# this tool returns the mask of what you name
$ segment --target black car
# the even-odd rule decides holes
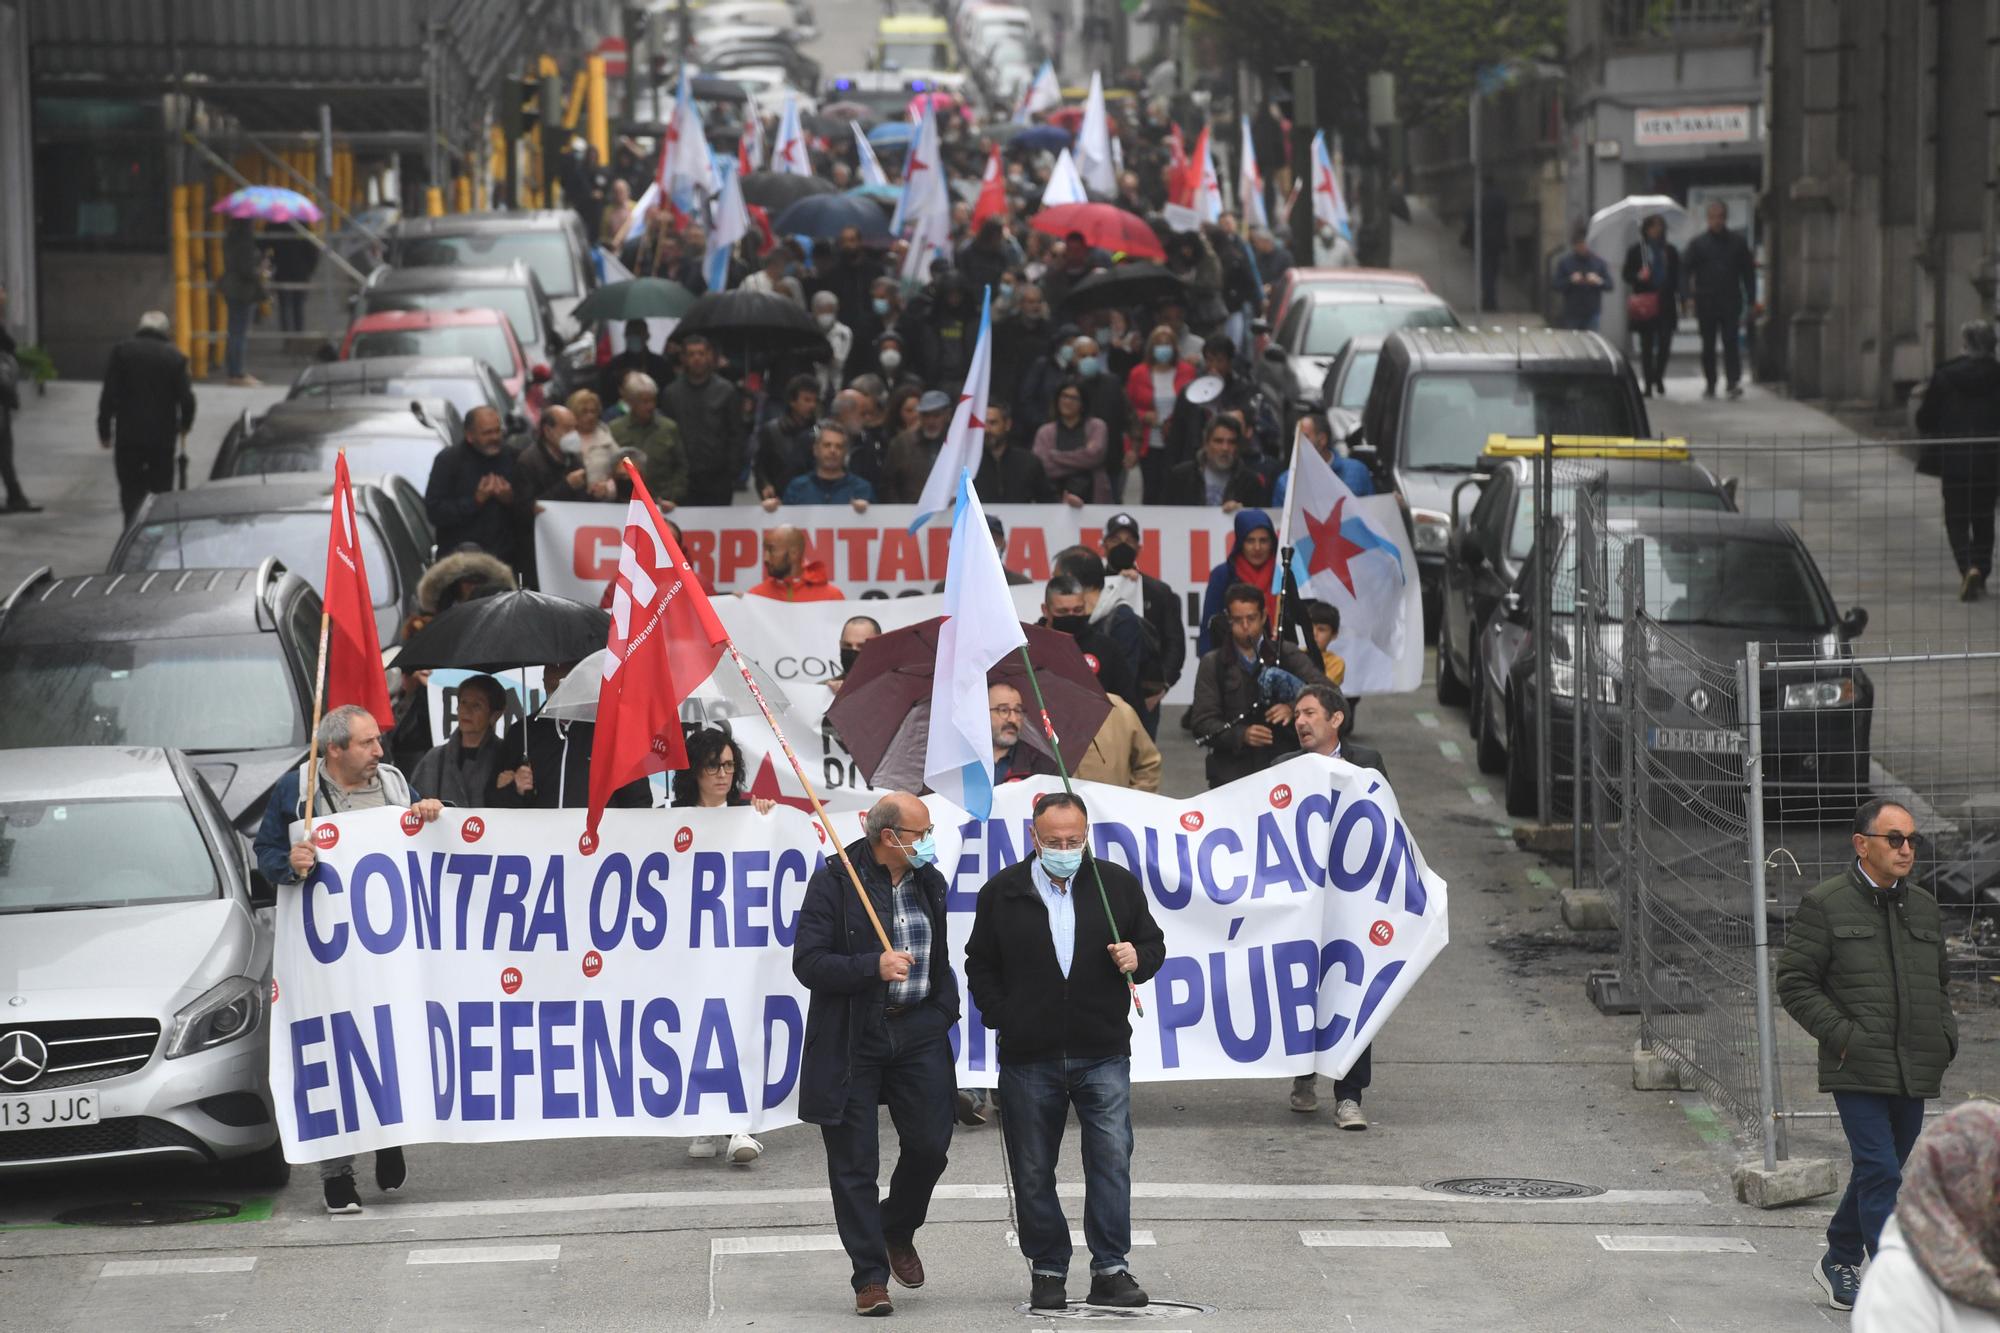
[[[1536,460],[1525,456],[1486,459],[1491,470],[1460,483],[1452,494],[1452,528],[1441,570],[1435,695],[1442,704],[1471,703],[1470,723],[1484,771],[1500,772],[1505,748],[1482,709],[1484,693],[1478,644],[1504,594],[1516,586],[1533,546]],[[1592,488],[1606,508],[1733,511],[1733,484],[1718,481],[1707,469],[1692,461],[1625,457],[1556,458],[1551,464],[1552,510],[1561,517],[1572,514],[1579,489]]]
[[[528,362],[543,362],[573,372],[595,367],[595,339],[579,330],[572,319],[559,316],[531,266],[518,259],[504,265],[480,266],[383,267],[370,274],[355,302],[356,317],[385,311],[491,309],[505,315]]]
[[[397,224],[388,237],[386,263],[397,268],[463,267],[490,268],[519,261],[527,265],[541,286],[558,322],[570,321],[576,305],[599,284],[592,244],[576,212],[566,209],[507,212],[479,212],[407,219]]]
[[[345,398],[307,398],[280,402],[258,417],[246,411],[228,431],[209,480],[277,473],[313,473],[331,476],[336,454],[345,449],[351,474],[398,474],[419,488],[427,484],[436,454],[462,438],[462,420],[449,403],[439,399],[405,401],[388,398],[358,401]]]
[[[0,712],[0,749],[58,746],[170,747],[184,751],[218,796],[236,829],[253,833],[279,776],[305,760],[322,603],[308,583],[269,557],[253,568],[203,569],[55,577],[45,568],[29,576],[0,606],[0,696],[14,703]]]
[[[1329,364],[1318,394],[1318,407],[1326,416],[1335,438],[1346,440],[1358,426],[1373,383],[1385,335],[1361,335],[1349,339]]]
[[[377,398],[443,399],[462,420],[477,407],[489,407],[501,414],[511,443],[523,448],[532,429],[526,404],[517,400],[497,371],[480,358],[468,356],[413,355],[366,357],[350,360],[312,363],[299,373],[288,392],[288,401],[302,399],[334,400],[362,406]]]
[[[1546,330],[1496,331],[1469,329],[1414,328],[1398,330],[1385,338],[1358,433],[1347,438],[1352,452],[1371,466],[1379,489],[1400,494],[1411,518],[1413,547],[1422,580],[1426,631],[1434,630],[1439,609],[1438,586],[1450,532],[1450,496],[1457,484],[1480,468],[1484,446],[1491,436],[1528,437],[1548,434],[1642,439],[1652,434],[1635,376],[1623,355],[1596,333]]]
[[[1764,789],[1779,806],[1852,810],[1868,785],[1874,686],[1864,670],[1851,664],[1850,642],[1866,628],[1868,614],[1858,607],[1841,614],[1810,552],[1789,525],[1774,519],[1714,511],[1659,510],[1618,512],[1606,521],[1609,612],[1596,650],[1595,681],[1578,682],[1573,578],[1556,577],[1550,608],[1550,728],[1553,788],[1566,795],[1574,759],[1575,700],[1578,688],[1592,688],[1600,701],[1614,704],[1622,691],[1622,558],[1634,538],[1643,538],[1645,613],[1687,647],[1686,660],[1655,655],[1646,685],[1647,748],[1694,765],[1727,764],[1727,780],[1741,780],[1741,735],[1722,705],[1734,695],[1732,664],[1743,658],[1746,642],[1757,641],[1776,670],[1761,673],[1759,693],[1764,723]],[[1503,726],[1506,806],[1511,815],[1536,813],[1536,696],[1532,578],[1523,578],[1506,598],[1480,644],[1487,713]],[[1574,567],[1574,527],[1563,520],[1554,557],[1557,572]]]
[[[147,497],[112,554],[107,573],[247,566],[273,554],[322,594],[332,496],[332,479],[318,475],[279,475],[218,481],[192,490],[158,493]],[[417,610],[417,586],[432,557],[435,540],[419,491],[404,477],[389,475],[352,481],[358,538],[374,604],[379,642],[396,643],[403,620]]]

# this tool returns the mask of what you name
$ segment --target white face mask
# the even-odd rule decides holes
[[[878,357],[883,370],[893,371],[900,367],[903,358],[901,352],[893,350],[884,350]]]
[[[836,314],[823,312],[815,315],[815,321],[822,330],[831,330],[836,322]]]

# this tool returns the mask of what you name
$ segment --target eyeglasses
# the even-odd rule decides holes
[[[1085,849],[1087,845],[1087,839],[1083,837],[1066,839],[1039,840],[1038,844],[1043,850],[1056,851],[1076,851]]]
[[[1897,829],[1884,833],[1863,833],[1857,836],[1869,838],[1878,838],[1884,840],[1892,850],[1900,850],[1907,845],[1920,851],[1925,842],[1924,836],[1916,832],[1905,834]]]
[[[736,763],[732,758],[703,764],[701,771],[706,772],[714,772],[732,774],[736,771]]]
[[[894,826],[899,834],[911,835],[919,840],[931,836],[934,832],[934,824],[921,830],[906,829],[900,826]]]
[[[989,712],[994,716],[1020,718],[1025,716],[1025,708],[1020,705],[1001,704],[989,707]]]

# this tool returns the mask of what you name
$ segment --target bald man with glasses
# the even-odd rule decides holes
[[[1895,1207],[1902,1167],[1922,1127],[1925,1099],[1940,1097],[1942,1075],[1958,1050],[1958,1030],[1950,1002],[1940,909],[1934,898],[1909,880],[1923,843],[1911,811],[1892,801],[1877,798],[1859,807],[1852,828],[1853,862],[1807,894],[1791,922],[1776,974],[1776,990],[1787,1012],[1819,1042],[1818,1089],[1833,1096],[1853,1161],[1848,1187],[1827,1229],[1827,1250],[1813,1274],[1834,1309],[1851,1309],[1860,1285],[1859,1265],[1875,1252],[1880,1231]]]

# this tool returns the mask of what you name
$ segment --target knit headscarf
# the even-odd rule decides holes
[[[1919,1137],[1906,1164],[1895,1216],[1916,1260],[1937,1287],[1956,1301],[1982,1310],[2000,1312],[2000,1104],[1973,1101],[1955,1107]]]

